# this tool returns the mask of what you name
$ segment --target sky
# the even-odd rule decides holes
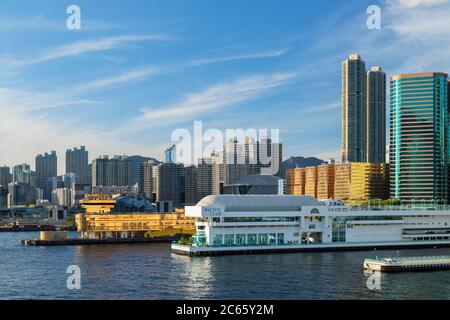
[[[360,53],[368,67],[380,65],[388,75],[424,71],[450,72],[450,0],[318,0],[314,1],[276,0],[133,0],[129,1],[109,0],[40,0],[0,0],[0,165],[33,164],[36,154],[57,150],[59,171],[63,173],[65,149],[85,145],[89,151],[91,160],[99,155],[136,154],[163,159],[163,151],[172,144],[171,135],[175,129],[183,128],[193,131],[193,121],[202,121],[204,129],[264,128],[279,129],[285,159],[291,156],[311,156],[340,159],[341,129],[341,63],[351,53]],[[69,16],[66,11],[71,4],[81,8],[81,30],[68,30],[65,23]],[[381,30],[370,30],[367,26],[367,7],[374,4],[381,8]]]

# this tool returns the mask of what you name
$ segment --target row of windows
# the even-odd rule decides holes
[[[284,244],[284,233],[262,233],[258,234],[217,234],[213,236],[213,246],[220,246],[224,245],[228,246],[239,245],[271,245]]]

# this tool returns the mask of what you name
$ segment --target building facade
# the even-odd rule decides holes
[[[153,185],[153,169],[156,164],[150,160],[138,164],[137,173],[138,193],[140,197],[144,197],[149,199],[153,199],[153,192],[154,194]]]
[[[31,182],[31,172],[30,165],[26,164],[21,164],[13,167],[13,182],[28,184],[32,183]]]
[[[366,161],[372,163],[386,163],[386,74],[382,71],[381,67],[373,67],[367,74],[367,150]]]
[[[412,202],[419,201],[448,201],[449,147],[448,127],[449,123],[448,80],[448,75],[443,73],[421,73],[417,74],[394,75],[391,79],[390,152],[391,176],[391,198]]]
[[[93,161],[92,166],[92,182],[93,186],[128,186],[132,185],[132,179],[131,174],[132,166],[131,161],[128,157],[124,156],[114,156],[111,160],[108,156],[104,156],[98,158]]]
[[[6,166],[2,166],[1,168],[0,166],[0,186],[7,187],[8,185],[11,181],[11,177],[10,168]]]
[[[49,153],[41,154],[37,155],[35,160],[36,168],[36,187],[40,189],[44,190],[44,199],[51,201],[51,192],[46,192],[47,188],[46,189],[46,184],[49,179],[57,176],[57,158],[56,151],[52,151]]]
[[[184,167],[182,164],[164,163],[155,167],[156,191],[156,201],[159,202],[168,201],[172,202],[174,208],[180,208],[185,200],[185,174]]]
[[[297,168],[293,169],[290,169],[286,170],[286,194],[291,195],[304,195],[305,193],[305,168]]]
[[[367,127],[367,75],[365,63],[359,54],[351,54],[349,58],[342,63],[342,162],[366,162]]]
[[[78,177],[78,183],[83,184],[90,184],[89,177],[89,173],[88,152],[84,145],[79,148],[75,148],[66,150],[66,174],[73,173]]]

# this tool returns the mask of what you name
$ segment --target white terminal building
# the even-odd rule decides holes
[[[206,197],[195,206],[185,207],[185,215],[196,219],[196,232],[191,245],[172,243],[172,248],[175,253],[191,255],[239,254],[250,253],[344,250],[365,250],[379,248],[391,249],[450,246],[450,208],[445,206],[394,206],[354,207],[344,206],[338,201],[333,200],[322,202],[308,196],[262,195],[221,195]]]

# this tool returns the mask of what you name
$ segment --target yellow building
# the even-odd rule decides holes
[[[86,195],[82,202],[82,208],[85,209],[86,214],[93,214],[91,213],[100,214],[109,214],[115,206],[117,200],[114,200],[112,195],[102,194],[90,194]]]
[[[116,202],[111,196],[105,195],[87,195],[82,205],[86,212],[82,214],[77,214],[75,218],[77,229],[80,233],[82,238],[95,239],[103,239],[138,238],[143,237],[145,233],[173,231],[176,234],[193,234],[195,230],[194,218],[184,216],[184,210],[178,210],[174,213],[110,213],[115,206]]]
[[[297,168],[293,169],[290,169],[286,170],[286,194],[291,195],[304,195],[305,193],[305,168]]]
[[[382,163],[348,163],[336,165],[335,188],[335,198],[338,199],[355,201],[356,200],[385,199],[389,199],[389,165]]]
[[[317,197],[319,200],[334,199],[335,195],[334,191],[335,187],[335,164],[324,164],[317,167]]]
[[[309,167],[305,168],[305,195],[313,196],[313,197],[317,198],[318,177],[318,167],[316,166],[311,166],[313,167]]]

